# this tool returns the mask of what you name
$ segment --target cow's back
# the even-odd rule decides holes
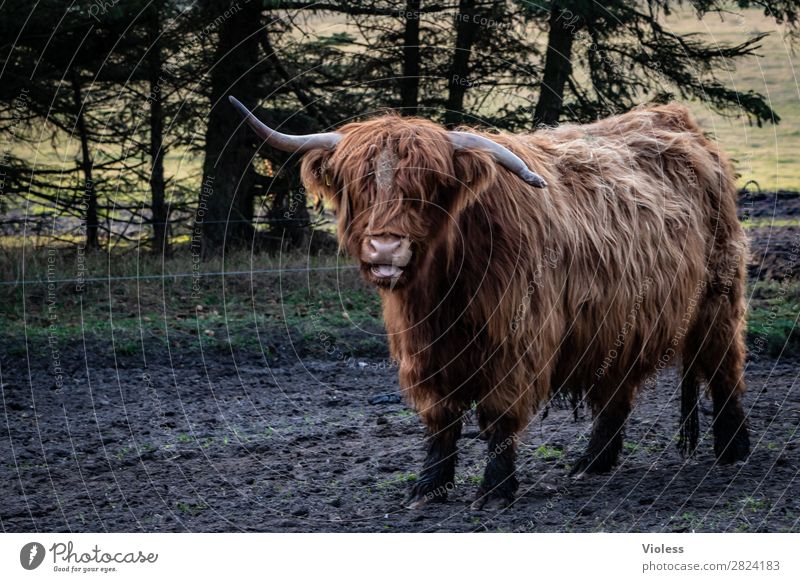
[[[742,267],[747,243],[736,215],[734,179],[729,163],[702,134],[684,107],[671,105],[637,111],[587,126],[567,126],[536,135],[536,141],[544,140],[558,182],[551,195],[560,199],[560,210],[570,217],[559,224],[565,229],[560,238],[570,243],[563,246],[564,282],[561,296],[566,328],[558,353],[553,388],[565,384],[582,390],[612,388],[622,381],[635,381],[662,367],[680,354],[699,305],[711,288],[730,278],[730,271]]]

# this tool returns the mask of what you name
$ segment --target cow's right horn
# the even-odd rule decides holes
[[[456,150],[461,149],[477,149],[486,151],[491,154],[495,161],[517,175],[525,182],[537,188],[547,188],[547,183],[541,176],[531,170],[523,160],[507,148],[485,137],[473,133],[458,131],[448,131],[451,142]]]
[[[242,115],[253,130],[271,146],[286,152],[295,152],[302,153],[314,149],[333,149],[342,138],[341,134],[334,132],[321,133],[304,135],[287,135],[272,129],[259,120],[252,112],[233,96],[229,96],[229,101]]]

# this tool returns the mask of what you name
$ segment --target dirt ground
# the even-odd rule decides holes
[[[796,224],[800,211],[800,193],[783,191],[779,192],[749,193],[740,197],[739,204],[739,215],[741,219],[757,222],[757,226],[748,228],[750,243],[750,254],[748,266],[748,273],[751,280],[780,280],[800,277],[797,256],[800,252],[800,229]]]
[[[576,422],[570,409],[552,407],[533,421],[522,439],[519,454],[520,495],[514,506],[499,513],[470,511],[469,506],[488,453],[469,418],[460,445],[458,480],[448,502],[417,511],[403,510],[402,501],[421,464],[423,430],[415,414],[396,400],[396,369],[376,353],[369,359],[307,358],[285,349],[266,361],[262,355],[185,349],[177,352],[153,345],[138,355],[116,356],[110,344],[88,344],[62,349],[63,383],[60,387],[47,367],[52,354],[42,348],[27,355],[0,345],[3,417],[0,432],[0,524],[4,531],[653,531],[797,531],[800,527],[798,427],[800,420],[797,362],[758,357],[747,365],[749,391],[745,402],[751,421],[753,452],[748,462],[726,467],[715,466],[710,439],[704,436],[695,459],[682,460],[675,446],[678,418],[676,371],[669,371],[643,389],[629,423],[621,463],[613,474],[570,479],[567,470],[586,442],[590,423],[583,410]],[[701,429],[710,427],[707,401]]]

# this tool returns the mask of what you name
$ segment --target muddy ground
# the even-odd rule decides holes
[[[748,274],[751,280],[766,281],[800,277],[797,257],[800,252],[800,228],[796,223],[800,214],[800,193],[796,192],[781,191],[773,192],[755,193],[751,192],[742,194],[739,200],[739,216],[746,223],[751,221],[747,230],[750,241],[750,255],[748,265]]]
[[[48,365],[51,355],[42,348],[26,354],[1,346],[2,414],[0,437],[0,518],[3,531],[504,531],[795,531],[800,530],[800,456],[797,433],[800,416],[797,362],[756,357],[748,365],[748,406],[754,450],[748,462],[726,467],[715,466],[710,439],[704,437],[695,459],[682,460],[675,445],[678,410],[675,371],[668,371],[642,392],[629,423],[620,467],[610,475],[569,479],[567,470],[584,445],[591,424],[583,411],[576,422],[570,410],[552,407],[544,419],[540,414],[525,432],[519,452],[520,495],[514,506],[499,513],[470,511],[469,506],[486,458],[485,443],[479,440],[470,418],[460,443],[459,478],[448,502],[418,511],[402,509],[402,500],[422,463],[422,428],[415,414],[393,399],[397,389],[396,372],[380,354],[351,360],[299,356],[289,348],[269,357],[223,351],[172,351],[154,344],[138,355],[119,356],[108,344],[86,344],[62,349],[63,385],[58,385]],[[706,408],[701,427],[707,429],[710,421]]]

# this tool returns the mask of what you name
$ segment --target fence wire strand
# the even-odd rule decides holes
[[[45,279],[13,280],[0,281],[0,286],[33,285],[43,285],[68,283],[77,284],[104,282],[140,280],[161,280],[194,277],[243,276],[248,275],[330,271],[359,269],[358,265],[342,265],[340,266],[318,267],[303,268],[299,267],[253,270],[177,273],[171,273],[156,275],[136,275],[105,277],[71,278],[63,279]]]

